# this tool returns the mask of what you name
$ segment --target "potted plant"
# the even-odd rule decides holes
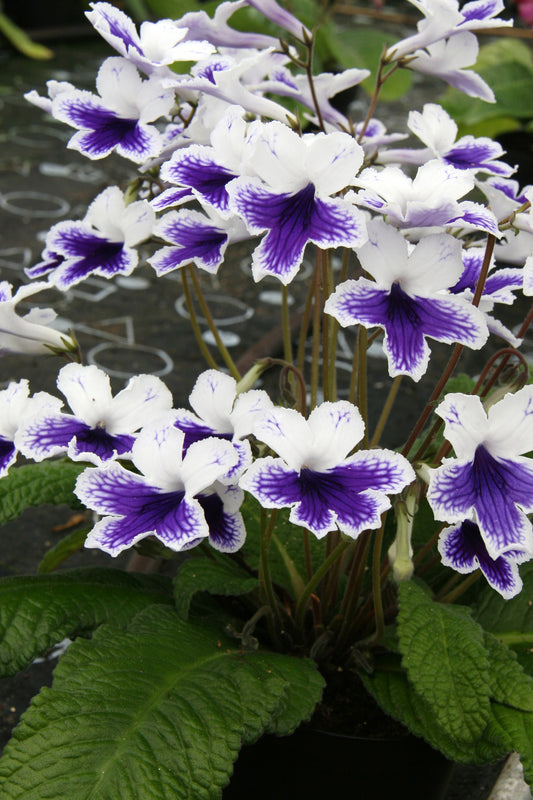
[[[0,786],[4,798],[236,798],[243,792],[273,797],[267,777],[317,798],[350,765],[362,776],[376,739],[393,741],[394,757],[381,750],[363,782],[365,797],[388,797],[406,775],[411,797],[442,797],[433,772],[423,788],[416,781],[427,758],[414,755],[413,741],[425,741],[434,757],[479,765],[518,750],[529,782],[533,779],[533,682],[530,676],[533,478],[533,388],[520,347],[533,313],[513,332],[493,315],[495,305],[533,294],[531,189],[520,190],[498,144],[485,137],[461,137],[448,113],[432,102],[409,114],[408,127],[424,146],[402,149],[374,115],[382,86],[401,68],[434,74],[471,96],[493,101],[490,87],[468,67],[476,60],[476,28],[502,24],[499,4],[424,5],[417,33],[382,50],[365,118],[353,121],[330,103],[335,94],[368,78],[366,69],[313,73],[315,33],[273,0],[249,0],[249,5],[282,29],[281,38],[236,30],[228,22],[243,2],[222,2],[211,19],[203,10],[137,28],[127,15],[105,2],[93,3],[88,20],[119,53],[101,64],[94,93],[50,80],[47,98],[31,92],[27,98],[76,130],[67,145],[97,160],[114,151],[140,167],[126,191],[111,185],[96,197],[82,220],[63,220],[49,229],[41,261],[28,269],[26,285],[0,284],[1,351],[62,356],[57,395],[31,391],[28,381],[11,382],[0,394],[1,519],[14,519],[28,506],[62,501],[87,510],[87,525],[58,546],[39,575],[0,580],[0,664],[3,677],[12,675],[67,636],[73,641],[59,660],[52,685],[34,698],[0,760]],[[52,286],[65,291],[90,276],[130,275],[139,262],[138,246],[151,239],[157,244],[148,261],[159,277],[179,269],[191,321],[208,364],[191,389],[190,408],[176,408],[162,380],[139,374],[113,395],[107,374],[84,363],[75,339],[53,328],[53,312],[39,307],[22,317],[16,306]],[[249,268],[256,282],[272,275],[281,284],[281,352],[259,358],[241,375],[215,324],[197,272],[217,273],[235,243],[256,240]],[[430,356],[428,338],[454,347],[399,449],[380,444],[403,385],[423,387]],[[116,555],[130,548],[147,557],[176,560],[175,577],[107,569],[46,571],[82,545]],[[453,373],[464,348],[482,350],[491,334],[505,341],[475,379]],[[380,340],[391,380],[384,398],[368,393],[367,350]],[[301,308],[292,316],[287,288],[299,273],[306,248],[316,259]],[[342,328],[353,339],[353,370],[344,386],[335,361]],[[215,357],[200,334],[200,311],[220,354]],[[272,395],[256,385],[278,370],[280,385]],[[463,199],[476,187],[484,202]],[[394,789],[382,786],[390,772]]]

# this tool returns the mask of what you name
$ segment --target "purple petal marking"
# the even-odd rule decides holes
[[[185,197],[192,197],[192,193],[189,187],[185,188],[170,188],[165,190],[150,201],[152,207],[157,210],[164,210],[172,206],[180,203]]]
[[[5,475],[10,465],[15,462],[17,451],[13,442],[1,436],[0,437],[0,476]]]
[[[428,495],[430,503],[439,516],[454,522],[459,517],[468,517],[475,511],[487,549],[492,558],[496,558],[507,551],[515,549],[522,550],[531,547],[531,525],[523,513],[533,510],[533,466],[524,458],[511,460],[493,457],[483,445],[478,445],[473,462],[463,463],[454,462],[439,468],[433,476]]]
[[[183,455],[185,454],[190,445],[197,441],[214,436],[231,441],[232,437],[231,433],[225,435],[221,435],[208,426],[201,422],[196,423],[194,420],[186,417],[180,417],[175,421],[174,426],[180,430],[185,434],[183,445]]]
[[[382,288],[366,279],[349,280],[340,285],[335,292],[327,301],[326,312],[336,317],[341,324],[345,327],[359,322],[367,326],[383,326],[388,316],[389,302],[389,290]]]
[[[122,40],[125,46],[126,53],[131,48],[135,49],[142,56],[142,52],[136,40],[132,36],[127,23],[132,21],[124,14],[117,9],[114,9],[114,14],[111,9],[108,10],[105,3],[99,3],[95,9],[102,18],[106,21],[109,30],[109,34]],[[93,21],[98,24],[98,17]],[[90,12],[92,17],[93,12]]]
[[[229,67],[229,62],[223,58],[221,59],[211,58],[209,62],[198,69],[195,74],[195,78],[204,78],[214,85],[217,86],[216,73],[227,70]]]
[[[69,454],[72,459],[82,458],[84,454],[91,453],[95,454],[98,458],[104,461],[111,459],[116,455],[120,456],[130,452],[136,437],[129,435],[111,435],[103,428],[92,428],[86,424],[85,429],[81,431],[75,436],[75,441],[69,449]]]
[[[425,298],[408,295],[396,281],[389,290],[378,288],[365,278],[355,281],[351,280],[340,286],[327,302],[326,311],[336,317],[343,326],[358,323],[371,327],[377,325],[385,329],[384,348],[389,360],[390,375],[407,374],[418,381],[427,367],[430,352],[424,336],[448,343],[457,341],[477,348],[480,334],[479,321],[475,317],[476,311],[467,304],[461,305],[446,298]]]
[[[99,470],[89,471],[100,474],[85,481],[80,495],[90,504],[91,496],[99,503],[98,492],[104,495],[104,502],[108,507],[113,505],[122,516],[118,517],[106,517],[98,524],[89,536],[89,546],[98,546],[114,555],[145,536],[154,535],[170,548],[178,551],[189,542],[204,536],[207,532],[205,520],[202,510],[196,501],[186,501],[183,491],[163,492],[155,487],[139,485],[137,481],[126,478],[117,482],[117,472]],[[116,492],[114,500],[107,496],[106,492]],[[106,484],[101,482],[102,475],[109,479]],[[93,495],[92,483],[97,490]]]
[[[202,268],[211,273],[215,273],[223,260],[225,247],[229,238],[226,232],[212,225],[199,224],[199,220],[183,216],[176,220],[166,228],[164,235],[179,246],[162,248],[149,260],[159,276],[163,275],[192,261]]]
[[[222,552],[235,552],[241,548],[244,543],[246,533],[242,517],[239,512],[233,513],[225,513],[223,502],[216,493],[206,496],[201,495],[197,498],[203,510],[209,530],[209,541],[214,548]]]
[[[459,27],[466,22],[475,21],[473,20],[485,21],[497,14],[502,9],[499,0],[474,0],[465,4],[461,10],[464,20],[457,26]]]
[[[63,287],[67,288],[85,278],[93,272],[110,277],[116,274],[129,272],[136,263],[135,251],[128,251],[124,246],[124,242],[113,242],[77,226],[62,232],[58,243],[69,261],[60,264],[54,281]]]
[[[485,285],[483,295],[502,295],[496,299],[500,302],[506,302],[510,304],[515,300],[511,292],[522,289],[523,285],[523,268],[502,268],[489,274]]]
[[[467,289],[474,291],[479,277],[484,257],[484,252],[477,249],[463,250],[463,263],[464,267],[463,272],[459,280],[450,290],[452,293],[457,294],[461,293]]]
[[[120,118],[111,112],[107,112],[107,119],[102,118],[101,123],[97,128],[82,131],[75,135],[72,140],[84,154],[91,158],[96,159],[107,156],[116,148],[119,153],[135,161],[141,161],[156,154],[153,144],[153,136],[149,127],[140,125],[137,120]]]
[[[64,256],[60,254],[51,251],[47,249],[42,254],[43,260],[31,267],[24,269],[25,274],[32,279],[38,278],[47,275],[56,269],[64,260]]]
[[[203,511],[197,501],[189,501],[184,498],[176,505],[176,499],[180,492],[175,492],[162,495],[165,500],[160,504],[162,509],[166,509],[165,513],[157,522],[155,529],[155,535],[168,547],[175,550],[179,550],[188,542],[207,534],[207,528]]]
[[[306,244],[311,241],[322,247],[349,246],[362,243],[362,225],[354,215],[354,210],[342,201],[327,198],[321,199],[315,196],[315,186],[311,183],[294,194],[273,194],[257,184],[247,183],[237,188],[234,193],[234,199],[237,210],[244,218],[252,233],[268,232],[254,253],[254,274],[259,279],[266,274],[276,275],[283,283],[288,283],[298,270]]]
[[[65,450],[74,437],[84,433],[87,428],[86,423],[71,415],[63,414],[59,416],[45,415],[34,420],[23,430],[19,447],[25,456],[37,460],[49,457]]]
[[[497,222],[491,211],[479,204],[468,201],[465,201],[460,204],[461,210],[460,214],[447,220],[448,224],[462,221],[475,228],[480,229],[492,234],[500,239],[502,235],[499,230]]]
[[[324,472],[316,472],[303,468],[300,473],[301,501],[294,510],[291,519],[305,525],[318,536],[324,535],[330,530],[334,529],[336,520],[341,529],[352,536],[357,536],[362,530],[378,528],[380,512],[388,507],[389,503],[384,496],[374,492],[360,492],[361,475],[352,475],[350,470],[340,466]]]
[[[476,318],[477,310],[468,304],[460,305],[445,298],[441,299],[433,298],[417,298],[417,309],[424,335],[445,343],[459,342],[474,348],[479,347],[479,322]]]
[[[149,503],[158,491],[145,483],[142,476],[124,469],[114,461],[102,468],[88,468],[79,476],[77,480],[75,493],[85,505],[102,515],[135,515],[137,511]]]
[[[390,505],[385,495],[375,491],[368,486],[372,481],[372,473],[362,464],[344,464],[326,471],[319,472],[304,468],[299,473],[286,467],[281,460],[268,457],[255,462],[242,481],[242,486],[256,496],[265,507],[292,507],[290,520],[306,527],[319,537],[336,528],[336,524],[349,535],[356,536],[364,529],[378,527],[380,513]]]
[[[517,561],[511,552],[493,559],[488,552],[478,525],[468,519],[461,524],[444,530],[439,541],[439,549],[445,565],[451,567],[464,574],[480,568],[491,586],[507,599],[515,595],[520,591],[522,584],[518,574]],[[528,555],[522,553],[519,558],[521,562]]]
[[[82,137],[76,139],[83,151],[92,158],[100,158],[106,156],[119,144],[135,138],[138,125],[138,119],[127,119],[119,116],[114,112],[104,107],[97,98],[86,93],[81,97],[75,94],[62,99],[59,116],[66,122],[82,131]]]
[[[360,451],[348,459],[346,463],[333,468],[333,472],[343,480],[349,481],[349,491],[358,493],[371,490],[394,493],[403,489],[407,480],[414,479],[410,474],[410,468],[398,454],[390,451],[378,450],[376,451]]]
[[[523,285],[523,270],[519,268],[502,268],[489,273],[483,291],[483,296],[493,296],[494,301],[510,304],[515,300],[512,291],[520,290]],[[460,279],[450,291],[456,295],[468,289],[474,293],[481,270],[484,252],[476,248],[464,251],[463,255],[464,269]]]
[[[229,198],[226,189],[226,185],[237,176],[229,170],[218,164],[207,153],[195,148],[191,154],[181,153],[169,165],[167,173],[167,179],[174,181],[178,184],[192,188],[208,202],[218,210],[224,212],[228,210]]]
[[[501,146],[497,143],[489,140],[481,141],[472,137],[458,143],[444,155],[444,161],[461,170],[470,169],[487,169],[492,172],[492,165],[491,160],[497,158],[503,154]],[[512,168],[507,165],[497,165],[496,170],[500,169],[502,174],[511,174]]]
[[[252,466],[247,472],[241,482],[243,488],[251,492],[261,503],[265,508],[280,508],[290,506],[300,501],[300,490],[298,473],[286,466],[282,460],[278,458],[267,457],[254,462]]]

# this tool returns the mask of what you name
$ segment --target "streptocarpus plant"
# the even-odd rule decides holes
[[[283,30],[280,39],[237,31],[228,22],[244,1],[221,3],[214,21],[201,11],[136,27],[126,15],[106,2],[93,3],[89,21],[119,53],[101,64],[94,93],[50,80],[47,98],[30,92],[29,99],[75,130],[68,146],[98,160],[115,151],[140,167],[126,192],[112,185],[96,197],[82,220],[60,221],[49,230],[41,261],[28,269],[29,287],[0,286],[0,348],[12,352],[63,352],[70,362],[60,369],[56,384],[64,400],[43,392],[31,396],[27,380],[0,391],[0,491],[3,520],[50,499],[81,504],[92,514],[83,544],[114,555],[132,548],[177,562],[175,579],[94,568],[0,581],[0,663],[4,677],[12,675],[66,636],[74,640],[60,660],[51,690],[42,690],[26,712],[0,762],[0,786],[4,798],[217,798],[228,781],[240,747],[269,731],[284,737],[312,718],[332,675],[354,676],[386,712],[453,760],[482,764],[517,749],[533,783],[533,682],[526,653],[532,646],[533,527],[533,387],[520,349],[532,314],[513,332],[494,315],[496,306],[533,293],[532,188],[520,189],[499,145],[487,138],[461,137],[447,113],[433,102],[409,114],[407,125],[423,146],[403,149],[374,115],[382,85],[400,68],[432,73],[467,94],[491,102],[492,91],[470,68],[478,52],[474,30],[501,24],[501,3],[416,2],[424,16],[415,33],[382,53],[366,118],[351,119],[330,102],[338,92],[363,81],[366,70],[313,74],[314,34],[273,0],[249,2]],[[16,315],[16,302],[51,285],[64,291],[94,274],[108,279],[132,273],[138,262],[137,245],[151,238],[158,244],[149,262],[158,276],[180,269],[193,326],[199,330],[189,279],[221,352],[219,362],[199,337],[209,368],[196,379],[188,408],[176,408],[163,381],[150,375],[138,375],[113,396],[107,375],[83,363],[76,344],[48,327],[50,314]],[[235,242],[253,241],[250,271],[256,283],[271,275],[280,282],[284,357],[261,359],[242,376],[223,344],[201,291],[196,272],[225,270]],[[402,381],[418,384],[429,368],[431,339],[454,348],[401,451],[380,444]],[[375,427],[368,425],[367,347],[381,341],[392,384]],[[452,377],[463,348],[481,350],[491,334],[507,344],[474,379]],[[316,255],[297,337],[285,288],[300,273],[304,252]],[[341,326],[356,331],[352,381],[343,387],[335,364]],[[255,386],[262,372],[282,366],[283,402]],[[340,274],[333,269],[333,250],[344,253]],[[175,62],[193,62],[189,71],[172,71]],[[19,452],[35,464],[14,465]]]

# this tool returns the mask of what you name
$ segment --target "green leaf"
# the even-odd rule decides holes
[[[72,532],[63,538],[54,546],[49,549],[39,564],[37,570],[38,574],[44,574],[52,572],[72,555],[83,549],[86,538],[91,528],[84,527],[84,528],[76,530]]]
[[[493,590],[488,588],[482,593],[474,610],[474,617],[484,629],[492,633],[508,645],[523,644],[533,647],[533,603],[531,599],[533,595],[533,561],[520,566],[520,571],[523,584],[522,591],[512,599],[506,600]]]
[[[172,604],[172,589],[170,580],[160,576],[138,575],[117,570],[88,568],[61,572],[51,575],[9,577],[0,581],[0,676],[7,677],[26,667],[38,656],[66,637],[86,634],[105,622],[113,622],[117,625],[124,625],[141,609],[155,603]]]
[[[25,465],[11,469],[7,475],[0,482],[0,524],[18,518],[25,509],[32,506],[39,506],[45,503],[57,505],[66,504],[74,508],[82,508],[81,504],[73,493],[76,480],[79,474],[85,469],[87,465],[61,460]]]
[[[16,49],[30,58],[41,60],[46,60],[52,58],[54,54],[50,49],[39,43],[35,42],[20,28],[11,21],[5,14],[1,12],[1,4],[0,6],[0,31]]]
[[[516,750],[520,755],[522,764],[524,768],[524,778],[531,788],[533,781],[533,714],[519,711],[513,708],[498,704],[494,704],[494,714],[498,723],[509,738],[509,750]]]
[[[523,583],[522,591],[509,601],[504,599],[489,586],[481,592],[474,609],[474,617],[484,629],[492,633],[499,639],[515,651],[522,666],[529,675],[533,676],[533,601],[529,598],[533,597],[533,562],[529,562],[520,566],[520,572]]]
[[[415,690],[426,701],[437,722],[447,734],[457,741],[474,742],[486,727],[490,712],[490,691],[488,655],[483,642],[483,630],[469,615],[469,609],[435,603],[420,586],[411,581],[400,584],[399,590],[400,609],[398,619],[399,649],[403,656],[402,663]]]
[[[424,738],[427,742],[453,761],[460,763],[480,764],[495,760],[506,754],[509,750],[506,740],[499,735],[495,736],[491,719],[479,738],[469,743],[462,741],[458,742],[439,725],[431,708],[415,690],[398,662],[395,668],[389,664],[387,669],[377,669],[370,675],[365,674],[361,676],[365,685],[385,712],[403,724],[413,733]]]
[[[184,619],[188,618],[191,601],[196,592],[205,591],[215,595],[236,596],[248,593],[258,586],[258,579],[252,576],[228,558],[214,561],[206,557],[199,556],[188,559],[180,566],[178,574],[174,581],[174,592],[178,614]]]
[[[341,30],[336,32],[334,42],[338,62],[345,68],[352,68],[369,69],[372,75],[361,83],[368,94],[372,94],[375,87],[376,76],[380,58],[384,46],[393,44],[395,38],[378,29],[362,26],[348,30]],[[407,93],[412,84],[412,73],[407,70],[398,70],[383,84],[379,96],[381,100],[395,100]]]
[[[498,702],[528,712],[533,712],[533,678],[524,673],[523,669],[517,661],[515,653],[508,648],[498,639],[490,633],[485,632],[484,640],[489,654],[490,670],[491,696]]]
[[[216,627],[181,620],[173,610],[155,605],[138,614],[126,631],[103,625],[90,640],[78,640],[68,648],[55,670],[53,688],[41,690],[22,719],[0,762],[0,795],[7,800],[37,800],[62,797],[89,800],[209,800],[220,797],[242,744],[254,742],[265,730],[281,727],[288,734],[300,720],[308,718],[321,695],[322,679],[312,661],[272,653],[244,652],[235,649]],[[295,686],[296,690],[290,703],[282,700]]]

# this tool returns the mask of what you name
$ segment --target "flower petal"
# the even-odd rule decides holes
[[[509,553],[505,554],[494,559],[488,553],[478,526],[472,521],[466,520],[459,525],[444,529],[439,539],[438,546],[443,565],[451,567],[461,574],[466,574],[480,568],[491,586],[506,599],[510,599],[520,592],[522,588],[522,583],[518,571],[518,561]],[[525,553],[520,560],[528,559],[530,554]]]

